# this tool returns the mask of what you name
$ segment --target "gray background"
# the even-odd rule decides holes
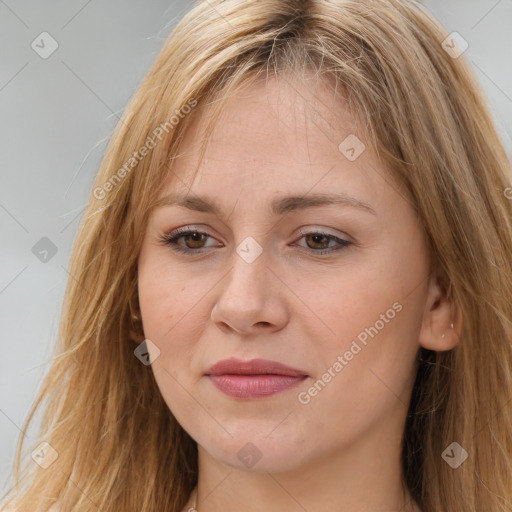
[[[26,1],[0,0],[0,47],[4,49],[0,77],[0,168],[2,184],[0,191],[0,222],[3,234],[0,252],[0,311],[2,328],[0,370],[0,492],[6,491],[20,429],[48,366],[51,346],[56,336],[71,247],[86,200],[109,138],[125,106],[152,63],[172,28],[188,7],[190,2],[154,0],[150,3],[122,0],[55,1]],[[508,151],[512,153],[512,0],[429,0],[423,2],[449,32],[458,31],[470,45],[465,53],[485,90],[499,130]],[[58,42],[58,49],[45,60],[30,45],[45,30]],[[49,253],[44,263],[31,250],[42,237],[48,237],[57,249],[55,256]],[[32,428],[27,434],[30,441],[36,435]]]

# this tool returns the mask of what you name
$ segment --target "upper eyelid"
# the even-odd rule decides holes
[[[207,228],[199,227],[195,225],[188,225],[190,226],[181,227],[167,232],[166,234],[170,236],[175,236],[181,233],[186,234],[193,232],[203,233],[208,235],[214,237],[208,230]],[[312,234],[310,233],[324,232],[334,228],[327,228],[317,227],[313,226],[313,227],[305,229],[304,227],[298,228],[298,233],[302,235]],[[325,233],[334,236],[338,236],[332,233]]]
[[[196,233],[203,234],[218,241],[216,236],[211,234],[205,229],[191,225],[184,227],[175,229],[165,234],[164,236],[170,239],[171,238],[176,240],[180,238],[180,235],[185,236],[191,233]],[[349,235],[347,240],[343,237],[348,235],[339,235],[328,232],[326,228],[312,227],[307,230],[302,227],[298,230],[300,235],[298,238],[299,239],[310,234],[322,234],[331,238],[346,242],[352,242]],[[297,235],[295,237],[297,240]]]

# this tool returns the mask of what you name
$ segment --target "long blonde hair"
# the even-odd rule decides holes
[[[496,132],[482,92],[463,54],[457,58],[443,44],[448,35],[423,7],[414,1],[382,0],[214,0],[196,3],[172,32],[116,128],[98,174],[74,244],[55,355],[23,430],[32,422],[36,410],[43,409],[40,436],[31,449],[46,440],[59,456],[46,470],[28,459],[20,471],[24,436],[20,436],[15,463],[14,488],[6,503],[15,503],[18,511],[46,511],[57,501],[62,511],[181,511],[198,479],[197,445],[179,425],[164,402],[151,371],[133,355],[142,331],[137,299],[137,259],[151,205],[166,179],[188,124],[208,104],[219,112],[230,92],[272,73],[299,78],[306,71],[314,71],[344,97],[359,117],[366,142],[376,148],[403,187],[424,227],[433,269],[443,272],[464,322],[459,344],[449,352],[418,351],[419,366],[403,440],[403,474],[409,490],[424,512],[511,512],[512,506],[512,188],[511,163]],[[453,470],[441,455],[452,442],[457,442],[470,454],[462,466]]]

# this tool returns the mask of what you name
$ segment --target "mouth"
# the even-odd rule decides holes
[[[211,367],[205,374],[217,389],[229,396],[242,399],[254,399],[267,397],[295,387],[308,378],[308,374],[302,370],[291,367],[278,362],[261,359],[255,359],[247,361],[232,358],[219,362]]]

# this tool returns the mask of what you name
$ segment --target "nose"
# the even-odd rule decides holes
[[[246,335],[268,333],[279,331],[289,322],[289,309],[286,303],[286,287],[269,266],[269,259],[262,253],[256,260],[249,263],[234,251],[232,268],[218,286],[219,294],[211,313],[211,319],[221,330]]]

